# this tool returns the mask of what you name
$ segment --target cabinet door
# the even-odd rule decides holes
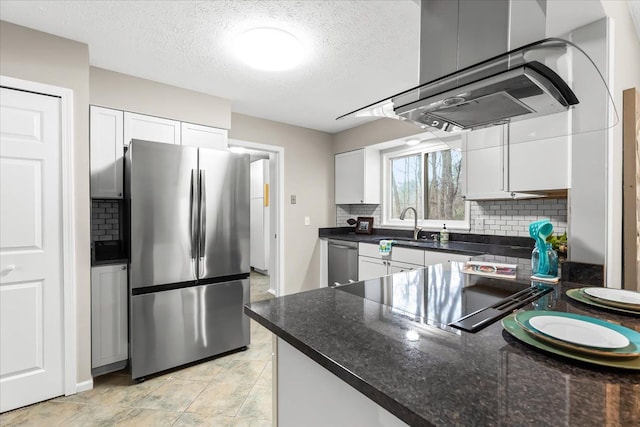
[[[506,182],[504,163],[505,159],[504,140],[504,126],[495,126],[488,128],[469,132],[463,135],[463,166],[465,187],[463,193],[467,200],[475,200],[505,198],[508,193]]]
[[[127,310],[127,267],[123,265],[108,265],[110,266],[93,267],[91,273],[91,301],[92,335],[92,369],[128,359]]]
[[[182,145],[214,149],[223,150],[227,150],[227,131],[228,130],[182,122],[181,125],[181,141]]]
[[[393,246],[391,254],[391,260],[396,262],[418,265],[422,266],[424,262],[424,250],[420,249],[412,249],[401,247]]]
[[[358,261],[358,280],[364,280],[381,277],[389,274],[387,266],[388,261],[384,260],[360,256]]]
[[[335,204],[355,204],[364,203],[365,179],[365,150],[362,149],[335,155]]]
[[[509,186],[511,191],[535,191],[558,190],[570,188],[570,177],[571,135],[549,138],[545,137],[550,134],[562,134],[562,128],[567,128],[570,122],[567,113],[562,113],[535,119],[532,124],[528,121],[516,122],[509,125]]]
[[[414,264],[406,263],[395,261],[391,261],[390,264],[390,269],[389,273],[391,274],[395,273],[408,271],[416,269],[423,268],[423,266]]]
[[[181,123],[177,121],[145,115],[126,112],[124,114],[124,142],[127,147],[132,139],[138,139],[163,143],[176,144],[181,144]]]
[[[264,213],[263,198],[250,198],[250,266],[262,270],[267,270],[267,266],[265,260],[265,241],[264,218]]]
[[[90,164],[91,186],[91,198],[122,198],[123,192],[123,112],[100,107],[90,106]]]
[[[457,254],[440,251],[424,251],[425,259],[425,266],[448,263],[452,261],[455,262],[466,262],[470,260],[471,256],[467,255]]]

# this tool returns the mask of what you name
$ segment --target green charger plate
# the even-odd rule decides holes
[[[571,298],[582,303],[596,307],[603,308],[614,311],[619,312],[640,316],[640,311],[629,309],[622,308],[600,303],[594,300],[589,298],[583,294],[583,287],[578,289],[571,289],[566,291],[566,295]]]
[[[620,325],[614,324],[598,319],[571,313],[535,310],[519,312],[515,314],[515,320],[517,324],[536,339],[547,342],[555,347],[564,348],[572,352],[577,352],[591,355],[595,357],[635,358],[640,356],[640,333]],[[584,346],[552,337],[538,330],[530,324],[530,320],[537,316],[558,316],[587,322],[605,327],[618,333],[626,337],[629,341],[629,345],[623,348],[606,349]]]
[[[515,320],[515,315],[513,313],[501,320],[503,328],[510,334],[519,340],[541,350],[567,358],[576,360],[592,364],[609,367],[640,371],[640,358],[628,359],[603,358],[589,355],[570,352],[538,340],[526,332]]]

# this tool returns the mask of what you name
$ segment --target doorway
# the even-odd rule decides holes
[[[283,247],[283,226],[284,162],[284,148],[275,146],[233,139],[228,139],[228,145],[233,151],[247,153],[250,157],[252,175],[251,192],[251,207],[252,211],[251,224],[251,298],[252,302],[273,298],[282,294],[282,288],[281,277],[284,270]],[[262,214],[256,216],[257,211]]]

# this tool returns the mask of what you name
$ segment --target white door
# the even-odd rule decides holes
[[[0,95],[1,108],[0,119],[0,355],[0,412],[6,411],[64,394],[63,360],[62,249],[60,230],[60,98],[2,88]]]

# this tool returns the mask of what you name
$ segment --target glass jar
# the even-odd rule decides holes
[[[539,271],[540,253],[537,242],[532,253],[531,261],[532,269],[532,274],[534,275],[538,274],[551,276],[556,278],[558,274],[558,256],[555,250],[553,250],[551,243],[546,243],[545,254],[547,258],[548,263],[548,267],[547,271]]]

